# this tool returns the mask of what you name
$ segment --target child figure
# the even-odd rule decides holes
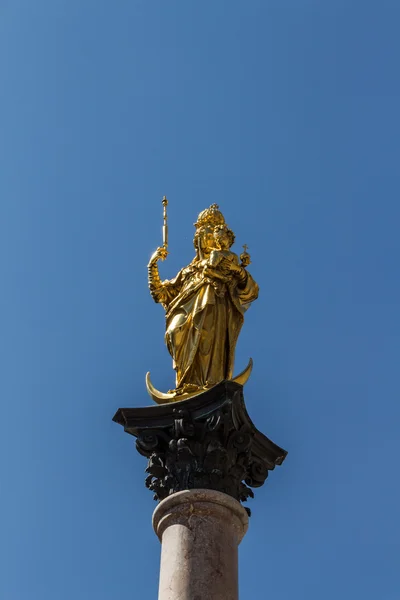
[[[241,271],[241,267],[239,264],[238,256],[229,249],[233,245],[235,238],[234,233],[225,225],[219,225],[214,228],[213,233],[216,249],[212,250],[208,259],[204,267],[204,274],[213,279],[217,279],[226,284],[233,279],[233,274]]]

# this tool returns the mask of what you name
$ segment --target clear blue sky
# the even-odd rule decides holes
[[[161,196],[170,198],[170,255],[162,267],[162,277],[171,277],[192,259],[193,224],[199,211],[217,201],[237,236],[237,251],[246,242],[252,255],[252,273],[260,285],[261,296],[248,313],[237,351],[237,371],[253,356],[255,368],[245,393],[249,412],[258,427],[290,452],[286,462],[255,495],[250,529],[240,551],[240,598],[398,600],[400,592],[399,375],[400,135],[399,0],[208,0],[201,2],[182,0],[2,0],[0,4],[1,137],[0,214],[1,312],[1,557],[0,599],[8,600],[114,600],[118,598],[156,599],[160,546],[151,528],[152,496],[144,487],[145,460],[135,453],[134,441],[110,420],[118,407],[148,404],[143,377],[150,368],[155,386],[166,390],[174,383],[171,362],[163,343],[164,313],[147,292],[146,263],[161,239]]]

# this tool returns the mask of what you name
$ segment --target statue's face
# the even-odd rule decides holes
[[[200,247],[204,254],[209,254],[215,246],[213,231],[213,227],[205,226],[199,236]]]
[[[229,248],[230,246],[230,238],[228,233],[224,230],[219,230],[214,234],[215,240],[219,246],[220,248],[224,250]]]

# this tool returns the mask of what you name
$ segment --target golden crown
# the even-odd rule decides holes
[[[223,215],[220,211],[218,205],[214,203],[208,208],[202,211],[198,216],[197,222],[194,225],[198,228],[207,225],[214,227],[217,225],[221,225],[225,224],[225,220]]]

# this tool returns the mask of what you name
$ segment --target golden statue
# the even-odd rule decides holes
[[[203,392],[224,380],[233,380],[244,385],[250,374],[252,366],[251,358],[247,369],[233,379],[233,371],[235,347],[244,319],[244,312],[258,296],[258,286],[247,270],[250,260],[246,245],[240,259],[231,249],[236,237],[228,227],[218,205],[214,204],[199,214],[194,238],[195,256],[191,263],[180,271],[174,279],[161,281],[158,270],[158,261],[166,259],[168,253],[167,200],[164,196],[163,202],[164,210],[163,245],[153,253],[148,266],[148,279],[150,292],[155,302],[162,304],[166,312],[166,344],[173,360],[173,366],[176,372],[176,388],[165,394],[156,390],[152,384],[149,372],[146,379],[148,392],[157,403],[175,402]]]

